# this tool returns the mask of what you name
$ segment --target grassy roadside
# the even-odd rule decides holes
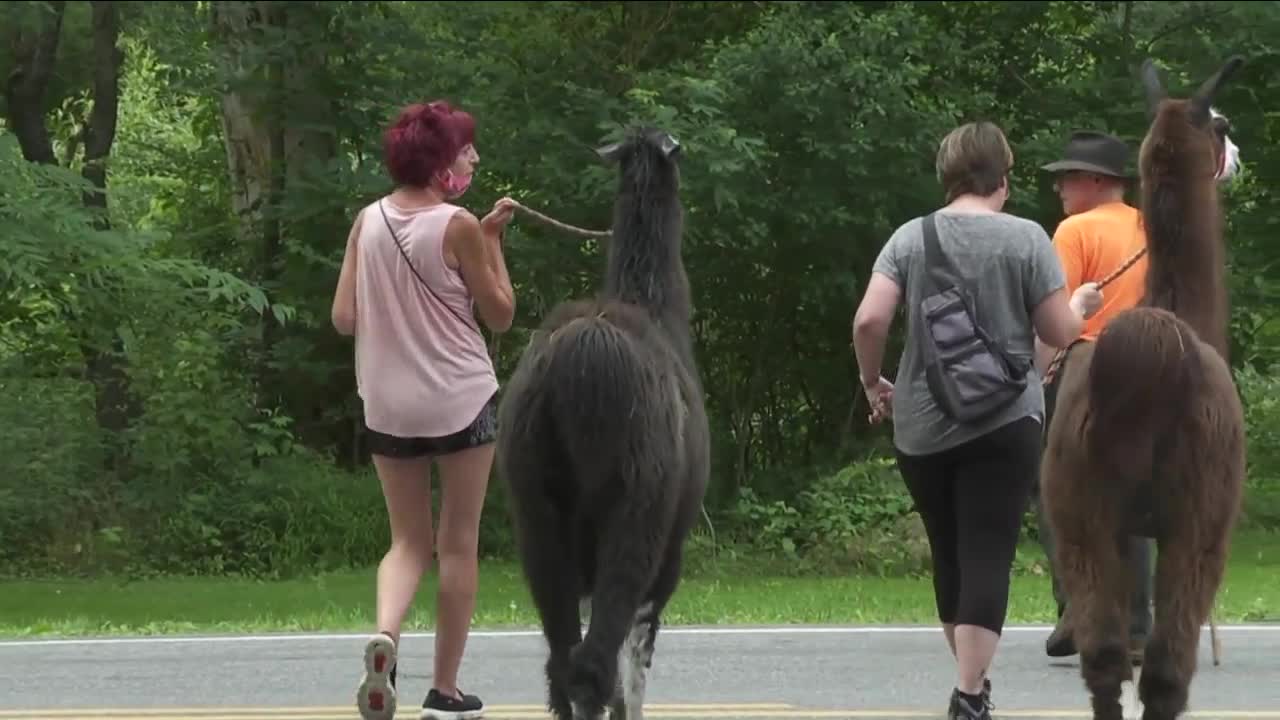
[[[293,631],[365,631],[373,620],[374,569],[271,582],[210,578],[176,578],[135,581],[111,580],[12,581],[0,584],[0,636],[13,637]],[[827,577],[782,577],[725,566],[688,575],[668,612],[668,624],[932,624],[935,620],[931,582],[925,578]],[[1252,535],[1238,537],[1215,615],[1219,623],[1280,621],[1280,583],[1274,582],[1280,567],[1280,536]],[[478,628],[531,627],[537,621],[517,567],[510,563],[483,564],[475,624]],[[1053,612],[1048,577],[1030,572],[1014,576],[1010,596],[1009,623],[1050,622]],[[434,578],[427,578],[407,630],[429,629],[434,612]],[[1020,552],[1019,567],[1034,567],[1040,548],[1028,547]]]

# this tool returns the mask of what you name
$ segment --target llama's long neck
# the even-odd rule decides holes
[[[1144,176],[1143,216],[1147,235],[1149,259],[1145,304],[1169,310],[1189,324],[1203,340],[1218,350],[1224,359],[1229,359],[1228,302],[1221,234],[1222,220],[1216,180],[1190,165],[1179,166],[1174,161]]]
[[[610,240],[603,293],[605,297],[645,308],[673,339],[686,359],[691,359],[691,332],[690,327],[691,303],[688,279],[680,256],[681,246],[679,238],[682,228],[681,211],[677,197],[646,197],[641,193],[624,192],[619,196],[614,218],[613,233]]]

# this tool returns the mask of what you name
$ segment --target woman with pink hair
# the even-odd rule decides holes
[[[371,455],[387,506],[391,544],[377,571],[377,633],[365,644],[363,677],[357,692],[357,706],[364,720],[390,720],[396,714],[396,672],[401,626],[434,553],[440,562],[433,684],[424,701],[421,718],[452,720],[482,716],[482,700],[458,689],[457,675],[470,627],[477,589],[479,524],[494,455],[498,382],[478,321],[501,333],[512,325],[515,302],[501,243],[514,206],[504,197],[482,221],[454,202],[467,190],[479,159],[474,146],[475,128],[471,115],[439,101],[406,106],[384,134],[384,163],[397,189],[361,210],[350,232],[332,308],[332,322],[340,334],[354,336],[356,376]],[[434,534],[429,473],[434,460],[443,494],[438,537]]]

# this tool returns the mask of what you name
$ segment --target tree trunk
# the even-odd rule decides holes
[[[290,188],[308,174],[313,160],[320,167],[337,153],[335,134],[312,128],[317,120],[333,116],[332,99],[317,89],[316,81],[325,71],[324,64],[316,65],[313,46],[303,32],[324,28],[333,10],[316,3],[241,2],[220,2],[213,6],[213,21],[232,81],[223,88],[221,119],[240,243],[257,262],[253,278],[270,294],[281,291],[284,257],[290,229],[281,215],[281,207]],[[256,379],[258,407],[267,408],[280,404],[282,388],[271,371],[276,347],[284,337],[273,313],[263,314],[253,373]],[[260,58],[269,46],[265,62]]]
[[[109,228],[106,193],[107,181],[106,163],[115,138],[119,100],[119,76],[124,57],[118,46],[119,31],[118,8],[113,1],[92,2],[92,110],[80,134],[85,152],[82,175],[93,187],[83,195],[83,204],[95,213],[98,228]],[[126,350],[113,318],[109,315],[92,323],[74,323],[81,330],[80,346],[84,361],[85,375],[94,386],[96,423],[105,436],[105,467],[120,477],[127,475],[128,455],[127,430],[131,421],[141,413],[140,404],[130,389]],[[51,2],[51,13],[34,37],[18,36],[16,43],[16,66],[7,80],[5,89],[10,125],[18,139],[25,159],[34,163],[57,164],[44,112],[45,93],[55,67],[66,2]],[[101,338],[92,336],[94,328],[107,327]]]
[[[50,2],[52,13],[34,37],[19,35],[15,41],[15,66],[7,79],[5,88],[9,125],[17,137],[25,159],[32,163],[57,164],[52,144],[46,125],[43,108],[45,93],[55,66],[66,2]]]
[[[245,81],[228,83],[221,97],[221,120],[232,192],[232,209],[237,219],[240,244],[256,259],[256,267],[249,275],[270,294],[276,290],[281,234],[276,210],[282,183],[283,140],[277,116],[283,103],[278,91],[281,61],[272,53],[261,68],[256,69],[244,59],[267,42],[260,37],[265,33],[282,29],[288,7],[264,2],[221,2],[213,5],[213,20],[231,76]],[[269,368],[278,332],[271,313],[264,313],[261,322],[258,348],[254,354],[253,369],[258,407],[269,407],[273,384]]]
[[[737,441],[734,457],[732,483],[729,489],[729,497],[734,498],[746,484],[751,471],[753,445],[755,441],[754,420],[759,407],[758,399],[764,379],[764,369],[769,342],[775,336],[775,329],[779,322],[779,302],[769,303],[769,311],[760,340],[755,346],[747,378],[745,392],[741,398],[735,390],[732,397],[731,420]]]
[[[84,151],[82,175],[93,187],[84,194],[84,206],[98,211],[97,226],[104,231],[110,227],[107,203],[107,163],[116,134],[119,102],[119,78],[125,55],[118,46],[119,28],[117,3],[108,1],[92,2],[93,64],[93,105],[87,123],[82,132]],[[127,356],[124,342],[112,321],[108,341],[81,343],[87,372],[95,388],[95,402],[98,425],[109,434],[107,465],[121,474],[126,474],[129,455],[126,433],[131,420],[141,414],[140,402],[131,390],[127,369]]]

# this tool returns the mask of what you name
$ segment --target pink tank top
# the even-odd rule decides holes
[[[469,426],[498,388],[495,372],[473,311],[473,300],[459,273],[445,264],[443,243],[446,227],[460,207],[448,204],[412,209],[398,208],[388,197],[365,208],[359,229],[356,292],[355,366],[358,391],[363,402],[366,424],[370,429],[399,437],[438,437],[455,433]],[[386,226],[388,220],[406,254],[402,253]],[[418,275],[408,266],[405,255],[412,260]],[[428,282],[435,295],[422,286]]]

